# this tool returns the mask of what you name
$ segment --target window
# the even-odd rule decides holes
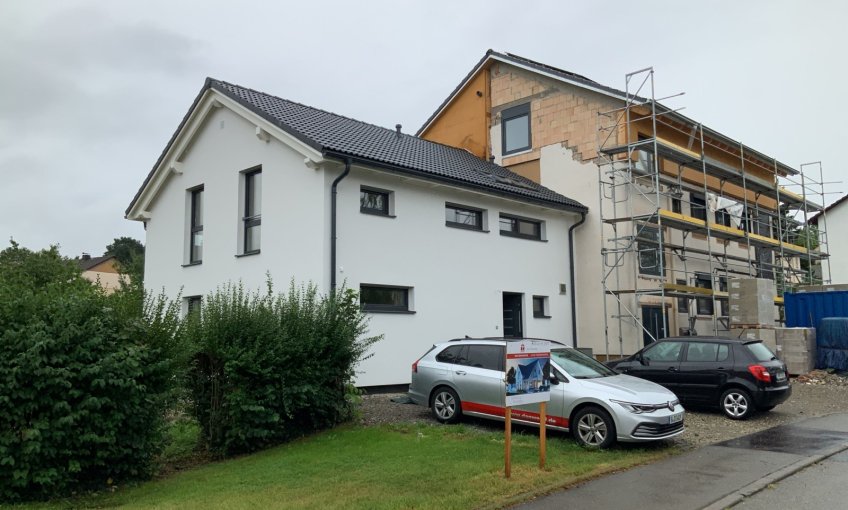
[[[190,296],[185,298],[186,302],[186,317],[195,313],[200,313],[202,302],[202,296]]]
[[[661,232],[659,228],[644,225],[640,227],[637,237],[638,241],[639,263],[639,273],[643,275],[662,276],[664,275],[662,259],[658,244],[661,240]]]
[[[532,300],[533,302],[533,316],[536,318],[550,318],[548,306],[548,296],[533,296]]]
[[[713,315],[713,300],[711,296],[709,297],[697,298],[697,314],[702,315]],[[695,286],[699,288],[712,289],[712,280],[709,274],[701,273],[697,273],[696,276]]]
[[[729,355],[729,346],[726,344],[722,344],[707,342],[690,342],[685,361],[692,362],[717,362],[726,361]]]
[[[360,194],[360,211],[363,213],[387,216],[390,216],[390,192],[371,188],[361,187]]]
[[[671,201],[672,212],[680,214],[682,213],[682,203],[681,199],[677,198],[672,198]]]
[[[659,342],[644,352],[644,358],[651,361],[662,362],[673,362],[679,360],[681,351],[683,346],[683,342],[673,341],[667,341],[663,342]]]
[[[689,298],[683,297],[681,298],[677,298],[678,313],[689,313]],[[686,286],[688,282],[684,279],[677,279],[676,282],[678,285],[682,285]]]
[[[189,252],[190,250],[189,264],[197,264],[201,263],[203,254],[203,193],[204,189],[202,187],[190,191],[191,201]]]
[[[459,363],[467,366],[492,370],[504,371],[505,355],[505,348],[501,346],[491,345],[469,345],[468,350],[463,353],[465,357],[458,360]]]
[[[245,173],[245,180],[244,184],[245,196],[245,204],[243,221],[244,223],[244,254],[257,253],[260,249],[261,231],[261,180],[262,176],[261,169]]]
[[[512,216],[500,214],[500,234],[506,236],[517,237],[529,239],[542,240],[542,222],[537,220],[533,220]]]
[[[373,312],[409,312],[409,298],[410,288],[406,287],[398,287],[374,285],[360,285],[360,302],[363,310]]]
[[[691,194],[690,199],[690,214],[692,217],[706,221],[706,202],[704,196],[700,195]]]
[[[531,148],[530,117],[530,103],[521,105],[506,109],[502,113],[502,154],[506,155],[526,150]]]
[[[436,356],[436,362],[455,364],[460,357],[461,351],[468,346],[457,345],[455,346],[451,346],[444,350]]]
[[[482,231],[484,229],[483,222],[483,212],[482,210],[446,203],[445,208],[445,221],[446,226]]]
[[[729,212],[725,209],[720,209],[715,212],[715,222],[720,225],[731,227],[731,216]]]

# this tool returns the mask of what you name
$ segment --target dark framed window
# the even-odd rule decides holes
[[[467,349],[467,346],[463,345],[456,345],[447,348],[437,355],[436,356],[436,361],[441,363],[445,363],[456,364],[460,358],[466,358],[463,356],[461,356],[463,349]]]
[[[720,299],[722,300],[717,300],[719,304],[720,316],[725,317],[729,316],[729,301],[726,299]],[[728,292],[728,282],[727,277],[718,277],[718,290],[724,292]]]
[[[672,212],[680,214],[682,214],[682,203],[681,199],[677,198],[672,198],[671,200]]]
[[[533,310],[533,316],[536,318],[550,318],[548,307],[548,296],[532,296]]]
[[[187,316],[196,313],[200,313],[202,304],[202,296],[190,296],[186,297],[187,311]]]
[[[363,213],[390,216],[389,202],[390,198],[390,192],[363,187],[361,187],[360,194],[360,211]]]
[[[702,195],[691,194],[690,199],[690,216],[705,221],[707,216],[706,211],[706,201],[704,196]]]
[[[363,310],[373,312],[409,312],[409,287],[400,287],[376,285],[368,285],[364,284],[360,286],[360,303]]]
[[[647,360],[661,362],[670,362],[679,361],[684,343],[676,341],[666,341],[662,342],[659,342],[644,351],[643,358]]]
[[[502,154],[506,155],[526,150],[531,148],[530,103],[527,103],[503,110],[501,115],[502,119]]]
[[[445,208],[445,221],[446,226],[483,231],[483,212],[482,210],[446,203]]]
[[[677,298],[678,313],[689,313],[689,298],[683,297],[681,298]],[[682,285],[686,286],[688,282],[684,279],[677,279],[676,282],[678,285]]]
[[[697,298],[697,313],[700,315],[713,315],[714,311],[713,306],[713,300],[711,296],[707,297]],[[710,289],[710,291],[713,287],[712,279],[710,275],[705,273],[696,273],[695,280],[695,286],[699,288]]]
[[[732,225],[731,220],[731,216],[728,210],[724,209],[720,209],[715,212],[715,222],[720,225],[731,227]]]
[[[463,365],[491,370],[496,370],[503,371],[505,360],[505,347],[494,345],[468,345],[467,351],[463,351],[457,362]]]
[[[661,239],[661,231],[658,227],[645,226],[641,226],[637,236],[637,243],[639,255],[639,273],[644,275],[659,276],[664,276],[663,265],[659,247]]]
[[[507,236],[538,240],[542,240],[542,222],[538,220],[534,220],[502,214],[500,214],[499,222],[500,228],[500,234]]]
[[[261,234],[261,188],[262,176],[261,169],[245,173],[245,184],[244,188],[245,192],[245,204],[243,221],[244,223],[244,244],[243,248],[245,254],[258,252],[260,248]]]
[[[204,188],[200,187],[190,191],[191,197],[190,234],[189,245],[190,243],[190,250],[189,262],[193,264],[202,262],[203,252],[203,196]]]

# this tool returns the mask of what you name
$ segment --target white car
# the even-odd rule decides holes
[[[546,427],[571,432],[578,443],[591,448],[607,448],[617,441],[628,442],[644,442],[671,438],[684,432],[684,411],[674,393],[655,383],[615,372],[599,362],[570,347],[552,341],[550,381],[550,398],[546,410]],[[505,412],[505,391],[507,382],[504,371],[506,342],[522,339],[458,339],[436,345],[413,364],[409,396],[416,404],[429,406],[438,422],[453,423],[465,415],[504,421]],[[512,407],[512,422],[539,426],[539,403]]]

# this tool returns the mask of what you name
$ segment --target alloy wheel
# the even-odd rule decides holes
[[[437,394],[434,400],[434,409],[439,418],[446,421],[452,418],[456,411],[456,399],[448,392],[444,391]]]
[[[746,415],[749,407],[749,403],[746,395],[735,392],[729,392],[725,394],[722,404],[725,412],[732,418],[740,418]]]
[[[608,433],[607,424],[603,418],[593,413],[589,413],[582,416],[579,421],[577,428],[580,438],[585,444],[596,447],[601,445],[606,439]]]

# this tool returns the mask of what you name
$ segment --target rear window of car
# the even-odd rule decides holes
[[[456,346],[451,346],[447,348],[441,352],[436,356],[436,361],[446,363],[456,364],[458,359],[460,356],[461,351],[466,346],[458,345]]]
[[[469,345],[466,359],[463,364],[474,367],[492,370],[503,370],[504,360],[505,356],[504,347],[493,345]]]
[[[771,360],[776,358],[772,352],[766,345],[761,342],[754,342],[745,344],[746,349],[749,351],[756,361],[762,362]]]

